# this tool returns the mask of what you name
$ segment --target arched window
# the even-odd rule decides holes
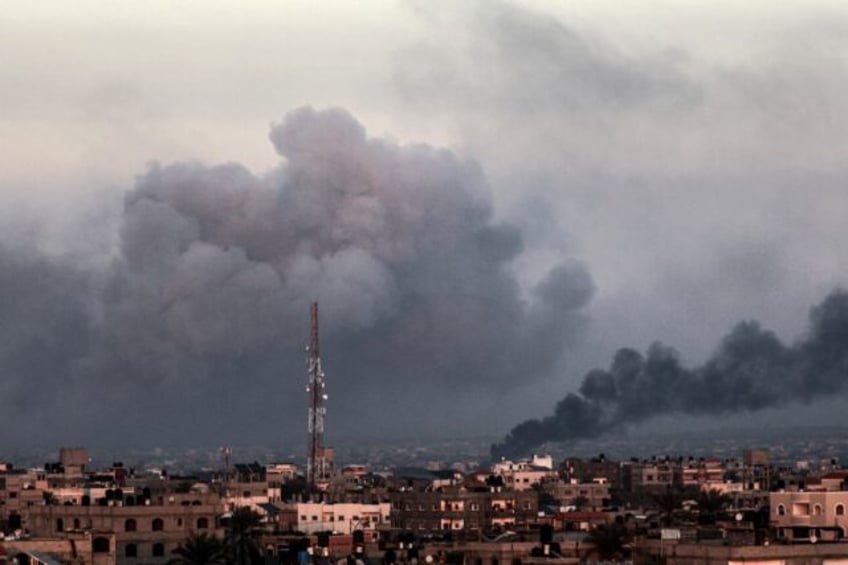
[[[839,516],[841,516],[845,515],[845,506],[842,504],[837,504],[835,507],[835,514]]]
[[[160,518],[155,518],[152,522],[152,530],[155,531],[162,531],[164,528],[164,523],[162,519]]]
[[[125,520],[125,526],[124,530],[127,532],[132,532],[137,530],[137,524],[135,519],[130,518],[130,519]]]
[[[125,557],[130,558],[136,558],[138,553],[138,549],[136,544],[130,543],[125,546]]]
[[[813,508],[813,515],[816,516],[820,516],[822,513],[822,506],[819,504],[815,504]]]
[[[786,514],[786,509],[784,505],[783,504],[779,504],[781,505],[778,505],[778,515],[783,516]]]
[[[74,518],[73,523],[73,528],[76,530],[80,529],[80,521],[78,518]]]
[[[152,547],[152,557],[165,557],[165,547],[163,543],[154,543]]]
[[[64,523],[62,518],[58,518],[56,521],[56,532],[63,532],[64,530]]]
[[[208,529],[209,526],[209,522],[208,518],[202,517],[201,517],[197,519],[197,529]]]
[[[92,549],[93,553],[108,553],[110,550],[110,542],[108,538],[104,537],[97,537],[92,540]]]

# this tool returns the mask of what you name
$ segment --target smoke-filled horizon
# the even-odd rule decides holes
[[[520,288],[512,264],[524,251],[521,229],[495,219],[489,187],[478,165],[447,150],[423,145],[403,145],[366,134],[364,127],[343,109],[318,111],[307,107],[293,111],[271,129],[270,139],[284,162],[262,177],[236,163],[208,166],[196,163],[153,164],[126,194],[116,225],[117,252],[111,260],[89,261],[45,252],[9,237],[0,249],[0,307],[4,321],[0,351],[0,408],[8,416],[0,434],[3,442],[115,436],[135,440],[222,438],[243,443],[305,434],[303,346],[308,338],[309,303],[319,301],[329,395],[328,429],[346,428],[367,437],[380,424],[402,431],[443,426],[447,414],[460,423],[482,416],[472,399],[482,390],[503,394],[547,377],[586,321],[582,310],[595,292],[591,277],[581,264],[564,256],[528,289]],[[32,416],[45,424],[32,427]]]
[[[644,352],[653,340],[675,345],[684,367],[700,367],[737,319],[755,319],[789,345],[812,305],[834,288],[848,288],[846,132],[848,128],[847,4],[828,0],[715,7],[709,4],[472,0],[448,8],[421,2],[256,2],[247,9],[234,3],[116,2],[11,1],[0,19],[3,160],[0,175],[0,444],[291,445],[305,441],[304,356],[311,300],[319,300],[328,390],[327,442],[332,445],[359,438],[485,437],[488,444],[523,419],[542,415],[592,367],[602,367],[622,343]],[[807,421],[839,422],[842,407],[825,399],[797,409]],[[729,418],[670,417],[675,425],[733,425]],[[304,104],[343,110],[283,114]],[[780,409],[744,417],[763,424]]]
[[[593,369],[586,374],[577,392],[569,393],[555,405],[554,413],[540,419],[529,419],[515,426],[500,443],[491,446],[492,457],[515,457],[524,455],[548,442],[559,442],[596,437],[659,417],[673,414],[694,415],[723,415],[757,411],[820,399],[826,395],[843,392],[848,382],[848,292],[838,288],[811,309],[806,333],[792,345],[785,345],[773,332],[762,328],[757,321],[740,322],[722,339],[714,353],[704,364],[693,368],[684,368],[675,349],[658,342],[653,343],[644,354],[630,348],[621,348],[615,354],[608,369]]]

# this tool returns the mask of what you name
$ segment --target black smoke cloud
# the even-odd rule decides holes
[[[593,295],[594,286],[586,269],[570,259],[554,266],[532,288],[520,288],[513,263],[525,250],[521,231],[513,225],[496,220],[488,187],[480,167],[446,150],[423,145],[405,145],[367,136],[363,126],[345,111],[301,108],[271,128],[270,139],[284,162],[261,177],[236,163],[208,166],[196,163],[153,164],[126,194],[118,226],[116,251],[109,261],[80,262],[84,267],[31,246],[0,248],[0,307],[4,340],[0,352],[4,440],[169,442],[230,441],[281,441],[306,434],[300,420],[305,412],[303,346],[308,336],[308,304],[319,300],[330,399],[328,428],[365,436],[377,430],[452,430],[444,414],[457,414],[459,423],[480,417],[466,403],[481,391],[487,399],[550,376],[559,356],[586,323],[582,311]],[[34,430],[29,417],[36,413],[43,423]]]
[[[716,351],[704,365],[690,369],[682,366],[676,351],[657,342],[643,354],[632,349],[619,349],[607,370],[597,369],[586,373],[578,393],[570,393],[556,405],[553,415],[523,422],[512,429],[503,442],[492,447],[493,456],[519,456],[545,443],[594,437],[666,414],[716,415],[758,410],[812,400],[843,391],[848,383],[848,293],[838,289],[811,310],[808,333],[793,345],[784,345],[772,332],[765,330],[756,322],[742,322],[723,338]]]

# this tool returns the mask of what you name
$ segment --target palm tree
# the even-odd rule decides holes
[[[627,543],[628,539],[628,533],[626,527],[622,524],[618,522],[611,523],[598,526],[591,531],[586,539],[592,545],[594,549],[589,550],[586,557],[591,554],[597,554],[600,559],[604,561],[609,561],[618,558],[625,558],[628,551]]]
[[[202,533],[193,533],[176,549],[172,552],[178,556],[168,561],[168,565],[216,565],[224,563],[224,546],[221,540],[213,535],[211,536],[204,532]]]
[[[663,525],[668,526],[672,525],[674,517],[674,512],[680,508],[683,498],[682,493],[675,489],[669,487],[664,492],[653,496],[654,505],[659,508],[663,516]]]
[[[575,507],[576,511],[581,511],[589,504],[589,500],[586,496],[579,495],[572,500],[571,504]]]
[[[239,507],[234,509],[227,525],[227,531],[225,542],[227,557],[227,562],[236,565],[248,565],[260,559],[260,551],[254,535],[261,524],[261,516],[249,507]]]
[[[715,489],[711,489],[708,491],[702,491],[698,498],[698,507],[700,519],[703,523],[715,523],[716,516],[726,508],[731,503],[731,498],[727,495]]]

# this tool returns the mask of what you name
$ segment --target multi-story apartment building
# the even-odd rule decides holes
[[[556,477],[556,473],[553,469],[553,461],[550,455],[534,455],[530,458],[516,461],[505,460],[495,463],[492,467],[492,473],[503,478],[505,487],[516,491],[529,490],[536,487],[545,481]]]
[[[28,507],[23,514],[23,526],[33,538],[77,539],[81,533],[91,546],[91,553],[115,553],[119,562],[130,560],[137,565],[165,563],[173,557],[172,553],[191,533],[206,532],[220,536],[224,534],[219,520],[223,513],[223,506],[217,494],[172,493],[161,503],[155,503],[148,499],[142,504],[127,504],[130,498],[91,505],[57,504],[44,504]]]
[[[848,528],[848,491],[788,491],[770,493],[770,503],[771,521],[775,528],[778,538],[796,542],[801,541],[829,541],[845,539]]]
[[[449,530],[488,530],[504,527],[527,525],[534,523],[538,515],[538,496],[535,491],[491,490],[469,490],[462,487],[453,487],[435,491],[410,491],[389,493],[391,504],[391,522],[393,527],[408,531],[431,532]]]
[[[717,458],[698,458],[700,459],[689,458],[689,460],[683,463],[680,470],[681,478],[681,484],[684,486],[693,486],[705,490],[716,488],[724,482],[724,475],[725,471],[723,461]]]
[[[609,485],[609,489],[614,492],[622,488],[622,464],[617,461],[609,460],[602,454],[597,457],[586,459],[572,458],[568,458],[563,461],[560,466],[560,473],[563,478],[568,481],[574,479],[581,483],[588,483],[593,482],[598,479],[605,479],[605,483]]]
[[[255,462],[248,464],[235,464],[233,470],[226,478],[224,485],[224,502],[227,507],[239,507],[246,506],[263,514],[262,505],[270,502],[274,493],[269,482],[265,466]]]
[[[372,533],[381,528],[387,528],[390,524],[391,505],[387,502],[372,504],[348,503],[326,503],[305,502],[288,505],[283,508],[293,508],[297,531],[312,534],[329,531],[351,536],[355,530],[361,530],[367,533]]]
[[[574,510],[596,511],[609,504],[610,496],[610,489],[604,478],[599,478],[591,482],[579,482],[575,479],[568,481],[547,481],[541,485],[542,491],[548,494],[562,507],[570,507]]]
[[[679,467],[673,460],[667,459],[651,459],[653,460],[631,461],[624,463],[622,477],[623,489],[629,492],[656,492],[665,490],[679,484],[680,480]]]
[[[771,521],[779,538],[791,541],[799,541],[840,540],[848,537],[848,471],[835,471],[818,478],[809,479],[802,487],[770,493],[769,497],[770,503]]]

